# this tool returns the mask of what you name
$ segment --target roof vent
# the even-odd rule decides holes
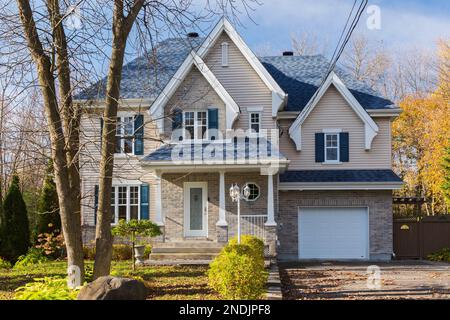
[[[283,54],[283,56],[294,56],[294,52],[292,51],[284,51]]]
[[[198,38],[199,36],[200,35],[196,32],[189,32],[187,35],[188,38]]]

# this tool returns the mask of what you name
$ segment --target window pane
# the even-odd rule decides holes
[[[113,204],[111,207],[112,216],[111,217],[111,223],[115,223],[115,207]]]
[[[326,135],[326,146],[329,147],[337,147],[337,135]]]
[[[138,206],[130,206],[130,219],[138,219]]]
[[[251,126],[251,130],[257,133],[259,133],[259,124],[252,124]]]
[[[326,151],[327,160],[337,160],[337,148],[327,148]]]
[[[187,126],[185,127],[186,133],[185,133],[186,135],[186,139],[194,139],[194,126]]]
[[[119,187],[118,194],[118,201],[119,205],[124,205],[126,204],[127,194],[127,187]]]
[[[123,123],[124,131],[124,136],[133,136],[134,132],[134,121],[133,117],[124,117]]]
[[[115,205],[115,187],[112,187],[111,198],[111,205]]]
[[[131,154],[133,149],[133,139],[131,138],[124,138],[124,148],[123,153]]]
[[[138,193],[139,187],[135,186],[131,186],[133,187],[130,187],[130,204],[133,205],[137,205],[138,203]]]
[[[124,219],[122,220],[126,220],[126,206],[120,206],[118,207],[119,215],[119,220]]]

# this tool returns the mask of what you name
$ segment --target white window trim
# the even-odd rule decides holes
[[[247,202],[254,202],[258,200],[260,198],[261,194],[261,189],[260,185],[254,182],[250,181],[245,183],[241,191],[242,198]],[[250,200],[244,197],[243,192],[244,188],[249,184],[253,184],[257,186],[259,191],[258,194],[258,196],[254,199]]]
[[[184,143],[203,142],[207,142],[209,141],[209,137],[207,133],[209,124],[208,112],[208,108],[204,110],[183,110],[182,115],[183,115],[182,119],[183,139],[181,142]],[[196,137],[195,136],[198,132],[197,130],[199,127],[197,121],[197,113],[200,112],[205,112],[206,114],[206,136],[204,139],[200,139]],[[185,114],[189,112],[193,112],[194,114],[194,134],[194,138],[188,139],[186,138],[187,132],[185,128]]]
[[[261,112],[249,112],[249,129],[250,135],[257,136],[261,133],[261,116],[262,116]],[[252,129],[252,120],[251,118],[252,114],[258,114],[259,118],[258,124],[259,128],[259,130],[258,132],[254,132]]]
[[[328,132],[324,134],[324,163],[327,164],[341,164],[340,157],[340,137],[339,132]],[[337,159],[335,160],[328,160],[327,157],[327,148],[326,144],[327,136],[333,136],[334,134],[337,138]],[[336,147],[328,147],[328,149],[333,149]]]
[[[141,213],[140,209],[141,199],[141,185],[131,184],[118,184],[112,186],[114,190],[114,218],[115,216],[114,222],[110,224],[113,225],[117,225],[119,221],[119,187],[126,187],[126,221],[130,221],[130,188],[133,187],[137,187],[138,189],[138,201],[137,205],[138,209],[138,220],[141,220]]]
[[[115,152],[114,154],[118,156],[130,156],[135,155],[135,151],[134,134],[133,135],[132,142],[132,151],[133,152],[129,153],[122,152],[122,150],[124,150],[125,143],[125,139],[121,139],[120,141],[121,141],[121,152],[118,153]],[[134,133],[135,129],[134,126],[135,119],[135,115],[133,114],[128,114],[122,113],[117,115],[117,118],[120,118],[120,122],[122,123],[124,118],[130,118],[134,119],[132,120],[133,130],[132,128],[133,133]],[[116,140],[118,136],[117,133],[117,123],[116,128],[116,136],[115,134]],[[122,136],[123,138],[123,133]]]
[[[221,62],[222,67],[228,67],[229,65],[229,45],[227,42],[223,42],[221,45],[221,54],[222,64]]]

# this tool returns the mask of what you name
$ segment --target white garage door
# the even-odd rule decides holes
[[[300,208],[298,221],[299,231],[299,259],[368,259],[368,215],[367,208],[318,208]]]

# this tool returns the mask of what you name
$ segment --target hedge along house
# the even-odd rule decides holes
[[[170,253],[192,253],[184,247],[217,247],[236,234],[236,204],[231,201],[228,190],[232,183],[249,187],[250,195],[241,202],[242,232],[263,238],[271,253],[282,259],[389,259],[392,253],[392,190],[400,188],[402,181],[391,171],[391,120],[399,114],[399,109],[389,101],[380,97],[364,84],[356,81],[339,69],[331,73],[318,93],[314,95],[329,63],[323,56],[282,56],[257,58],[226,19],[222,19],[206,38],[201,38],[194,34],[178,39],[168,39],[158,44],[148,56],[141,57],[124,66],[122,80],[112,200],[113,224],[120,219],[152,219],[165,231],[156,248],[170,247]],[[104,79],[77,97],[83,107],[81,137],[84,148],[82,155],[83,226],[85,242],[94,238],[102,107],[106,83]]]

